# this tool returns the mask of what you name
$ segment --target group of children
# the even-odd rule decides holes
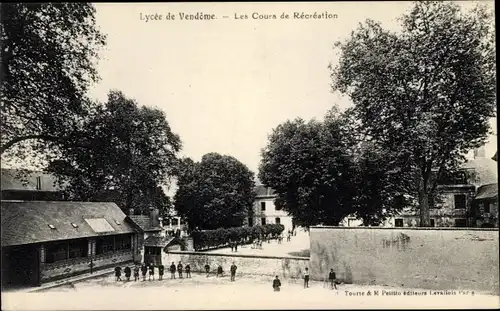
[[[155,270],[155,266],[151,264],[141,266],[135,265],[133,269],[134,281],[139,281],[139,270],[142,273],[143,281],[145,281],[149,270],[149,280],[154,280]],[[181,261],[176,266],[173,261],[169,268],[171,275],[171,279],[176,279],[176,272],[178,273],[179,279],[183,279],[183,271],[185,273],[186,278],[191,278],[191,268],[188,262],[184,268]],[[337,280],[336,275],[332,268],[329,273],[328,278],[331,289],[337,289],[337,285],[341,283]],[[235,282],[237,267],[234,262],[230,267],[230,280]],[[274,291],[280,291],[281,282],[278,276],[276,276],[272,284]],[[310,277],[308,268],[305,268],[304,277],[304,288],[309,288],[309,281]],[[122,267],[115,267],[115,273],[116,281],[122,281],[121,276]],[[127,281],[130,281],[132,269],[128,266],[123,269]],[[158,270],[159,280],[163,279],[165,267],[161,264],[157,266]],[[224,273],[223,267],[219,264],[216,270],[216,277],[223,277]],[[206,277],[209,277],[210,273],[210,266],[207,262],[205,266]]]
[[[149,271],[149,280],[155,280],[155,268],[159,269],[158,270],[159,280],[163,280],[163,276],[165,271],[164,265],[160,265],[156,266],[152,264],[147,265],[143,264],[142,266],[136,265],[133,267],[134,281],[138,281],[140,278],[140,272],[142,275],[143,281],[145,281]],[[183,278],[183,272],[185,272],[186,278],[191,278],[191,268],[188,262],[185,267],[182,264],[182,262],[179,262],[177,267],[173,261],[169,268],[171,275],[171,279],[175,279],[177,271],[179,278]],[[118,266],[119,267],[115,267],[115,277],[116,281],[122,281],[121,274],[122,268]],[[130,281],[132,269],[128,266],[123,269],[125,275],[126,281]]]

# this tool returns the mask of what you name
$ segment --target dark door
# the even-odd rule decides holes
[[[28,246],[17,246],[4,248],[2,251],[3,262],[2,263],[2,281],[7,287],[32,286],[38,286],[40,282],[39,263],[39,253],[36,247],[26,245]]]

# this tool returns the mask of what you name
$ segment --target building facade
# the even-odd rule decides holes
[[[256,194],[256,198],[251,211],[246,219],[245,224],[249,226],[272,224],[282,224],[285,228],[285,232],[293,229],[293,219],[287,212],[277,207],[275,204],[276,195],[272,189],[259,184],[255,189]]]
[[[39,201],[9,201],[1,200],[2,248],[2,283],[6,286],[38,286],[45,282],[64,278],[114,266],[132,261],[135,247],[134,241],[136,232],[132,226],[126,222],[126,216],[115,203],[99,202]]]

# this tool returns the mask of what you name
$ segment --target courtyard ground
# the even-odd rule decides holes
[[[246,245],[240,245],[237,252],[232,252],[230,247],[206,251],[211,253],[228,254],[256,255],[271,256],[285,257],[292,256],[290,253],[293,252],[300,252],[309,249],[310,242],[308,233],[301,230],[297,230],[297,235],[291,237],[291,242],[286,242],[286,235],[280,245],[276,240],[272,240],[269,242],[264,242],[262,245],[262,249],[258,249],[252,248],[252,244]]]
[[[500,304],[500,297],[477,293],[461,293],[457,291],[452,295],[430,295],[437,291],[415,290],[413,295],[403,295],[409,289],[370,286],[340,285],[338,290],[332,290],[320,282],[311,282],[310,288],[304,289],[301,282],[293,283],[287,280],[282,280],[282,291],[273,293],[272,285],[272,277],[258,276],[237,276],[236,282],[230,282],[229,277],[217,278],[213,275],[208,278],[202,274],[194,274],[192,279],[173,280],[168,277],[162,281],[115,282],[113,274],[102,276],[72,283],[59,287],[48,289],[42,292],[28,293],[15,292],[2,294],[2,310],[89,310],[94,309],[109,310],[126,309],[130,310],[175,309],[269,309],[326,308],[330,309],[397,308],[457,308],[461,309],[478,308],[498,308]],[[416,295],[415,292],[425,293],[425,296]],[[380,296],[373,296],[378,289]]]

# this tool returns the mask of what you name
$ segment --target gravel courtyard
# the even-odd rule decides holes
[[[31,293],[23,293],[15,292],[2,294],[2,310],[89,310],[94,309],[109,310],[126,309],[130,310],[163,309],[267,309],[326,308],[331,309],[358,308],[459,308],[463,309],[476,308],[498,308],[500,304],[500,297],[475,293],[457,293],[453,295],[431,295],[432,291],[414,290],[414,292],[426,292],[426,296],[404,294],[408,289],[398,289],[386,287],[341,285],[337,291],[326,288],[322,282],[311,282],[310,288],[304,289],[301,282],[293,283],[287,280],[282,280],[282,291],[273,293],[271,283],[273,278],[254,276],[237,276],[236,282],[230,282],[229,277],[217,278],[213,275],[208,278],[201,274],[194,274],[192,279],[171,280],[167,278],[162,281],[115,282],[113,274],[77,282],[41,292]],[[379,296],[372,295],[375,290],[380,292]],[[368,290],[372,294],[368,296]]]

